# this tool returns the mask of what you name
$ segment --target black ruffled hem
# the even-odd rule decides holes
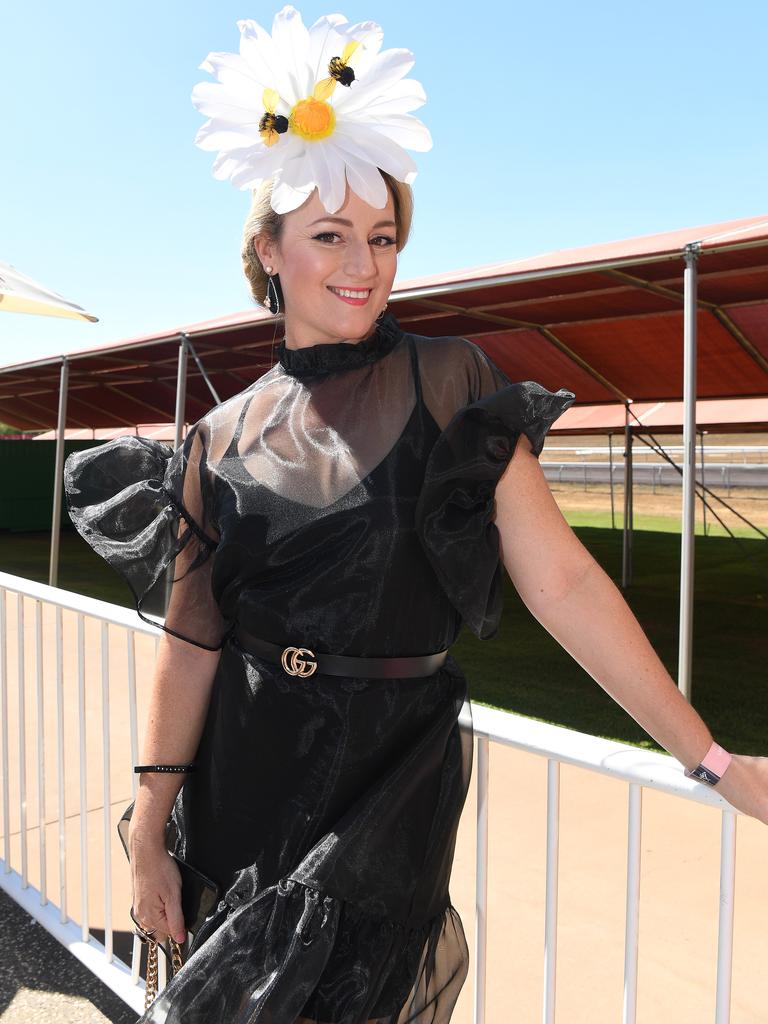
[[[246,868],[195,936],[183,968],[167,984],[136,1024],[211,1024],[212,1020],[235,1024],[294,1024],[295,1020],[307,1024],[403,1024],[447,1024],[467,975],[469,956],[461,919],[450,901],[439,914],[420,924],[372,917],[350,903],[289,877],[254,893],[255,874]]]
[[[562,388],[553,393],[533,380],[510,384],[458,410],[434,444],[429,457],[416,512],[417,533],[443,589],[464,620],[479,639],[491,639],[499,629],[503,601],[498,529],[492,519],[496,485],[513,456],[518,438],[523,432],[530,440],[534,456],[540,456],[546,435],[553,422],[575,401],[575,393]]]

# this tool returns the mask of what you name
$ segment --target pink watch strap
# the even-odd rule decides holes
[[[716,785],[731,763],[732,755],[714,741],[698,766],[692,770],[685,769],[684,774],[690,778],[694,778],[711,786]]]
[[[709,750],[701,762],[703,766],[721,777],[730,764],[732,759],[732,755],[719,745],[713,741]]]

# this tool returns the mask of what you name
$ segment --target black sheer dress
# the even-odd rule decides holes
[[[234,623],[271,642],[354,656],[423,655],[449,648],[464,622],[481,639],[495,635],[501,612],[501,567],[493,492],[523,432],[538,456],[551,423],[576,399],[570,390],[551,392],[533,381],[511,383],[476,343],[458,337],[428,338],[407,333],[387,314],[369,339],[291,349],[281,344],[279,361],[254,383],[201,418],[178,449],[129,435],[68,457],[64,471],[69,515],[84,538],[126,578],[141,614],[166,610],[164,627],[191,643],[221,651],[194,771],[186,776],[173,810],[181,855],[221,884],[224,898],[195,935],[184,966],[141,1018],[142,1024],[406,1024],[447,1024],[469,968],[463,925],[448,892],[456,833],[473,763],[466,677],[450,653],[441,669],[423,678],[383,679],[316,674],[302,679],[241,649],[231,632]]]

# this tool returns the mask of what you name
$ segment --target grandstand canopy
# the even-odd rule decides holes
[[[565,386],[577,394],[573,414],[582,406],[606,406],[606,428],[613,424],[617,402],[670,403],[683,399],[683,249],[699,242],[697,392],[699,400],[768,397],[768,215],[568,250],[405,282],[397,286],[389,305],[406,330],[431,336],[464,335],[480,344],[512,380],[534,379],[553,390]],[[272,365],[276,322],[270,316],[251,311],[67,354],[69,374],[66,420],[68,427],[132,427],[137,423],[174,420],[179,342],[186,334],[221,400],[239,392]],[[62,354],[0,367],[0,420],[25,429],[56,427]],[[189,358],[184,420],[195,422],[215,403],[198,364]],[[589,426],[600,428],[593,415]]]

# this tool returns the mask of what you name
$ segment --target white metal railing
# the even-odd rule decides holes
[[[2,789],[3,857],[0,870],[0,885],[105,983],[137,1011],[142,1012],[144,984],[140,976],[141,945],[134,936],[130,967],[114,956],[111,892],[113,854],[122,855],[113,838],[110,768],[111,638],[121,632],[125,638],[124,661],[130,743],[124,759],[126,775],[138,756],[135,638],[141,634],[157,638],[160,631],[140,620],[133,611],[0,572],[0,737],[2,741]],[[557,960],[559,814],[560,764],[570,764],[624,781],[628,788],[628,801],[623,1024],[636,1021],[642,803],[643,786],[717,808],[722,814],[720,891],[715,1024],[728,1024],[730,1019],[735,871],[736,812],[718,793],[684,776],[681,764],[669,756],[610,741],[472,703],[461,715],[464,729],[470,709],[477,746],[475,765],[477,794],[476,849],[476,925],[474,959],[474,1023],[486,1024],[486,994],[489,824],[488,797],[490,742],[508,745],[547,759],[547,820],[543,1024],[554,1024]],[[88,771],[96,762],[86,743],[86,620],[98,623],[102,745],[101,808],[103,830],[104,944],[98,942],[89,930]],[[80,899],[79,922],[68,912],[65,819],[65,767],[71,763],[65,743],[64,680],[67,671],[77,676],[78,720]],[[36,718],[39,875],[39,889],[29,884],[27,798],[26,662],[30,645],[34,650]],[[18,732],[18,812],[21,873],[12,868],[11,771],[9,716],[10,656],[15,653]],[[45,796],[46,770],[54,763],[58,779],[58,907],[49,902],[46,879],[49,851],[45,839],[46,811]],[[57,703],[55,760],[46,756],[45,701],[54,682]],[[75,639],[67,659],[63,621],[65,610],[75,615]],[[53,616],[55,644],[44,644],[43,609]],[[12,653],[9,643],[9,601],[15,605],[15,645]],[[33,603],[32,645],[25,622],[25,601]],[[165,961],[161,956],[159,988],[166,984]],[[137,777],[130,772],[134,796]]]
[[[138,784],[129,767],[138,761],[135,642],[136,635],[160,636],[160,630],[146,623],[131,610],[0,572],[0,736],[2,743],[2,797],[3,855],[0,865],[0,886],[118,995],[140,1013],[143,1009],[144,984],[140,977],[141,945],[133,936],[132,967],[115,957],[113,949],[112,892],[112,858],[116,851],[111,794],[110,657],[113,636],[123,635],[125,642],[124,661],[127,678],[127,716],[130,740],[123,761],[133,797]],[[95,766],[101,769],[102,860],[104,931],[103,944],[90,933],[89,889],[91,881],[88,834],[88,782]],[[79,873],[80,907],[76,916],[69,911],[66,827],[68,815],[65,788],[66,769],[76,767],[79,774]],[[91,619],[98,625],[99,670],[101,699],[101,766],[87,742],[86,659],[91,650],[86,641],[86,623]],[[48,772],[55,766],[57,799],[58,906],[50,903],[47,884],[50,850],[46,841]],[[29,742],[27,695],[29,659],[34,650],[35,703],[35,748],[37,808],[34,825],[30,825],[27,814]],[[65,728],[65,672],[68,668],[76,678],[78,714],[77,753]],[[30,886],[28,849],[31,831],[38,832],[38,888]],[[49,757],[50,729],[46,729],[46,704],[55,690],[55,757]],[[17,724],[15,758],[11,758],[10,699],[14,676]],[[70,659],[65,658],[64,611],[74,614]],[[53,644],[44,645],[43,611],[52,615]],[[17,791],[18,831],[12,827],[11,783]],[[159,986],[165,985],[167,970],[163,956],[159,958]],[[18,838],[18,857],[11,859],[12,838]],[[32,605],[32,639],[26,625]],[[14,638],[9,633],[9,618],[15,618]],[[15,663],[15,672],[10,672],[11,655]]]
[[[623,1024],[636,1024],[637,996],[642,804],[642,786],[717,808],[722,814],[720,862],[720,890],[716,984],[715,1024],[727,1024],[730,1020],[735,882],[736,822],[737,811],[714,790],[686,777],[679,762],[670,756],[622,744],[475,704],[471,705],[478,750],[477,791],[477,847],[474,1023],[485,1024],[485,989],[487,938],[487,887],[489,742],[493,741],[547,758],[547,824],[543,1024],[554,1024],[557,953],[557,933],[560,764],[569,764],[613,777],[628,783],[627,863]]]

